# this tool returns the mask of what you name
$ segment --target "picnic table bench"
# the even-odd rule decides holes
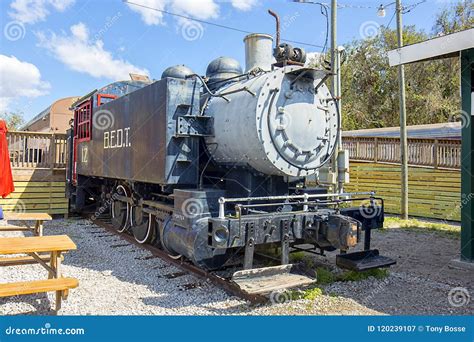
[[[21,221],[25,226],[0,226],[0,231],[32,231],[35,235],[39,236],[43,236],[43,222],[52,220],[52,218],[49,214],[45,213],[4,213],[4,220],[9,221]],[[34,221],[36,225],[30,226],[29,221]]]
[[[22,262],[19,258],[15,257],[0,258],[0,261],[5,261],[0,266],[11,266],[8,262],[14,260],[13,264],[18,265],[30,263],[33,260],[44,267],[49,273],[48,279],[7,283],[0,284],[0,297],[3,297],[56,291],[56,303],[55,307],[56,313],[61,307],[61,300],[67,298],[69,290],[78,287],[78,280],[74,278],[62,278],[61,271],[62,253],[76,249],[74,242],[66,235],[57,235],[54,236],[16,237],[10,238],[0,238],[0,255],[27,254],[31,258]],[[49,264],[44,259],[45,257],[38,254],[47,252],[52,255],[48,258]]]

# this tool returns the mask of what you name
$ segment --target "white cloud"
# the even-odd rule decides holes
[[[146,7],[141,7],[130,3],[126,3],[130,9],[140,14],[144,23],[148,25],[164,25],[163,13],[152,9],[162,10],[182,15],[189,16],[204,20],[218,18],[219,14],[219,5],[217,0],[135,0],[131,0],[131,2]],[[232,6],[238,10],[247,11],[257,4],[258,0],[231,0]],[[178,18],[178,24],[183,24],[183,18]]]
[[[102,40],[91,41],[89,38],[89,31],[87,27],[84,23],[79,23],[70,27],[71,35],[57,35],[54,33],[46,34],[42,32],[35,33],[39,39],[38,46],[43,47],[49,50],[53,56],[73,70],[91,75],[98,78],[103,77],[114,80],[121,80],[129,78],[129,73],[135,73],[149,75],[148,70],[137,67],[125,60],[114,57],[111,52],[105,50]]]
[[[187,15],[201,19],[205,19],[216,18],[219,13],[219,6],[212,0],[175,0],[170,3],[172,13]]]
[[[234,7],[239,10],[244,11],[248,11],[258,3],[258,0],[232,0],[231,2],[233,7]]]
[[[49,0],[50,4],[57,10],[61,12],[62,11],[63,11],[73,4],[76,1],[74,0]]]
[[[71,28],[70,28],[73,35],[75,37],[81,41],[84,42],[86,42],[88,38],[89,34],[89,33],[88,29],[85,24],[81,22],[75,25],[71,26]]]
[[[141,17],[145,24],[150,25],[156,25],[163,24],[163,13],[158,11],[143,7],[127,3],[128,7],[135,12],[140,13]],[[131,2],[133,2],[140,5],[160,10],[164,10],[167,0],[135,0]]]
[[[306,59],[305,66],[319,67],[323,67],[323,66],[325,55],[319,52],[307,52],[306,55]]]
[[[50,84],[41,80],[41,74],[38,68],[33,64],[21,61],[13,56],[0,55],[0,110],[2,111],[7,110],[10,103],[14,100],[22,97],[33,98],[48,94],[50,88]]]
[[[76,0],[14,0],[10,5],[13,11],[10,11],[9,14],[12,19],[28,24],[33,24],[37,22],[44,21],[49,14],[51,9],[62,12],[72,5]]]

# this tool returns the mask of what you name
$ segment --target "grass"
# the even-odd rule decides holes
[[[374,269],[362,272],[357,272],[353,271],[345,272],[339,275],[336,275],[327,269],[322,267],[317,267],[317,285],[327,285],[337,281],[360,281],[374,276],[377,279],[383,279],[389,275],[388,269]],[[319,287],[315,286],[304,290],[290,290],[286,291],[286,298],[293,300],[298,300],[303,299],[311,301],[315,300],[324,294],[324,290]],[[333,293],[328,293],[328,296],[333,297],[337,297],[337,294]]]
[[[333,283],[336,279],[334,274],[330,271],[322,267],[318,267],[316,271],[317,273],[317,283],[323,285]]]
[[[374,277],[377,279],[382,279],[386,278],[389,274],[389,270],[385,268],[376,268],[378,269],[373,269],[361,272],[351,271],[345,272],[338,277],[338,280],[343,281],[360,281],[366,279],[370,277]]]
[[[321,267],[317,269],[317,283],[322,285],[326,285],[338,281],[344,282],[345,281],[360,281],[368,278],[373,277],[377,279],[382,279],[386,278],[389,274],[389,270],[384,268],[373,269],[361,272],[351,271],[347,271],[343,273],[336,275],[330,271]]]
[[[430,231],[446,236],[454,238],[458,238],[460,235],[460,227],[443,223],[437,223],[421,221],[414,219],[403,220],[397,217],[385,217],[384,228],[397,228],[409,230],[425,231]]]
[[[292,300],[296,300],[303,299],[314,301],[315,300],[319,297],[323,295],[323,291],[321,288],[317,287],[313,287],[305,290],[304,291],[294,290],[289,291],[289,296]]]
[[[290,262],[295,263],[303,261],[305,258],[305,253],[301,251],[297,252],[295,252],[290,254]]]

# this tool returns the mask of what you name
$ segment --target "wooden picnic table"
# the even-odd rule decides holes
[[[32,231],[35,235],[39,236],[43,236],[43,221],[52,221],[52,217],[46,213],[10,213],[6,212],[8,213],[4,213],[4,220],[9,221],[21,221],[25,226],[0,226],[0,231]],[[34,227],[30,226],[29,221],[34,221],[35,223]]]
[[[61,299],[65,299],[70,288],[77,287],[77,279],[71,278],[62,278],[61,269],[62,253],[77,249],[74,242],[66,235],[57,235],[55,236],[17,237],[7,238],[0,238],[0,255],[24,254],[28,254],[30,258],[20,257],[12,257],[0,258],[0,266],[12,266],[8,259],[13,259],[15,265],[30,264],[32,260],[41,265],[49,272],[48,280],[44,280],[14,283],[6,283],[0,284],[0,297],[5,296],[36,293],[41,292],[56,291],[56,311],[60,309],[61,305]],[[51,253],[49,265],[44,257],[37,253]]]

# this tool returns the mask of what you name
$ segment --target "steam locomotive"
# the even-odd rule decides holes
[[[156,243],[172,257],[184,257],[204,269],[219,269],[232,259],[240,258],[244,269],[253,269],[255,252],[262,246],[278,246],[282,266],[289,264],[291,252],[304,246],[318,253],[340,250],[337,260],[338,266],[360,270],[391,265],[395,261],[379,255],[378,251],[370,248],[370,230],[383,226],[383,201],[372,194],[330,194],[320,188],[312,188],[307,185],[308,176],[317,179],[319,171],[326,165],[335,152],[340,122],[337,103],[325,83],[331,72],[304,66],[305,50],[279,43],[279,35],[274,49],[272,35],[252,34],[245,37],[246,68],[244,72],[236,60],[226,57],[217,58],[208,65],[205,78],[183,65],[167,68],[158,81],[142,79],[118,82],[89,93],[73,104],[74,122],[69,134],[68,192],[73,209],[77,211],[95,209],[95,216],[110,211],[113,226],[120,232],[130,232],[139,243]],[[360,241],[364,230],[364,251],[346,253]],[[359,201],[363,204],[352,207],[343,204]]]

